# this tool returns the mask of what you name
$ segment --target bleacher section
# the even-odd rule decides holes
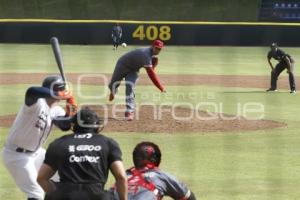
[[[259,14],[259,21],[265,21],[286,22],[300,22],[300,1],[289,1],[283,0],[279,1],[273,0],[262,0],[261,6]]]

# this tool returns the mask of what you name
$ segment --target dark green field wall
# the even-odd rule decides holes
[[[199,24],[190,24],[186,23],[182,24],[160,23],[161,24],[151,23],[144,23],[122,23],[123,31],[123,36],[122,41],[132,45],[150,44],[155,39],[161,39],[168,45],[225,45],[248,46],[263,46],[268,45],[273,42],[277,42],[281,45],[286,46],[300,46],[300,36],[299,38],[300,26],[297,24],[288,24],[284,25],[272,24],[233,24],[223,23]],[[49,39],[53,36],[58,37],[63,44],[111,44],[111,30],[114,23],[100,22],[70,22],[0,22],[0,42],[5,43],[49,43]]]
[[[279,24],[262,24],[256,23],[261,1],[257,0],[140,0],[0,0],[0,42],[9,43],[48,43],[51,36],[56,36],[60,39],[62,43],[71,44],[111,44],[111,30],[113,25],[113,21],[103,21],[106,20],[118,20],[121,24],[123,28],[123,41],[130,45],[135,44],[148,44],[155,39],[160,39],[171,45],[229,45],[258,46],[267,45],[272,42],[277,42],[282,45],[289,46],[300,46],[300,26],[296,24],[283,25]],[[34,19],[32,20],[7,20],[5,19]],[[139,22],[133,23],[123,20],[133,20]],[[204,23],[190,23],[193,22],[211,22],[210,24]],[[252,24],[246,23],[234,23],[237,22],[253,22]],[[75,20],[88,20],[86,21],[73,21]],[[187,22],[179,24],[176,22]],[[214,23],[216,22],[226,22],[224,23]],[[44,19],[54,19],[52,20],[43,20]]]
[[[260,4],[260,0],[0,0],[0,18],[20,18],[49,19],[100,19],[129,20],[138,20],[181,21],[257,21],[258,12]]]

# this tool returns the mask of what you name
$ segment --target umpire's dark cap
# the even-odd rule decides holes
[[[73,129],[75,133],[81,133],[94,132],[98,132],[99,128],[102,128],[103,126],[103,120],[99,118],[98,113],[97,115],[96,111],[92,110],[88,107],[85,107],[81,109],[73,116],[73,120],[72,120],[74,124]]]
[[[273,48],[277,48],[278,47],[277,43],[273,42],[270,47]]]

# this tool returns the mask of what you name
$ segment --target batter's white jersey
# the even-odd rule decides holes
[[[54,106],[50,108],[47,104],[45,98],[39,98],[35,104],[28,106],[24,104],[18,113],[16,118],[10,130],[6,145],[12,145],[23,148],[30,151],[36,151],[46,140],[51,130],[52,126],[52,119],[57,117],[66,115],[64,109],[59,106]]]

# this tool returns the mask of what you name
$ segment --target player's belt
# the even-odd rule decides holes
[[[27,150],[20,147],[17,147],[16,150],[16,152],[23,153],[31,153],[34,151]]]
[[[72,190],[77,191],[86,190],[88,188],[96,188],[95,192],[96,191],[98,190],[98,189],[102,191],[103,190],[104,190],[103,184],[101,183],[82,183],[84,184],[80,183],[59,183],[66,187],[70,189],[72,188]]]

